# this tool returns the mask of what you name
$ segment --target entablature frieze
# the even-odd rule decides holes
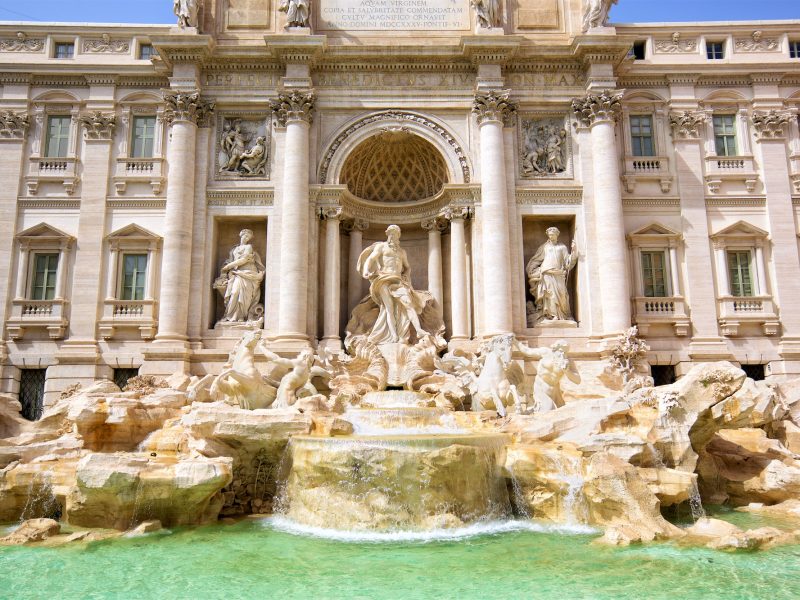
[[[208,189],[206,195],[207,201],[207,205],[211,207],[240,206],[273,206],[274,202],[274,190],[270,188],[264,188],[262,189],[250,189],[220,190]]]
[[[558,187],[554,188],[517,188],[515,194],[516,203],[523,206],[540,205],[579,205],[583,204],[583,189],[579,187],[562,188]]]

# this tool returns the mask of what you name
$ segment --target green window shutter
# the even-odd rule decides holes
[[[31,291],[31,298],[34,300],[54,300],[59,254],[35,254],[33,285]]]
[[[123,271],[122,300],[140,300],[144,299],[146,279],[147,259],[147,254],[123,254]]]
[[[666,283],[666,263],[664,251],[642,251],[641,258],[644,293],[645,297],[664,297],[668,296],[668,291]]]
[[[138,116],[133,119],[131,151],[131,157],[136,158],[152,158],[154,154],[154,147],[156,123],[156,116]]]
[[[728,259],[730,282],[730,295],[737,297],[745,297],[754,295],[753,289],[751,265],[751,251],[728,251]]]
[[[50,116],[47,121],[47,129],[45,153],[46,157],[66,157],[68,152],[71,116]]]

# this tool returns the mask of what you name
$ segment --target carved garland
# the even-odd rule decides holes
[[[28,115],[23,113],[17,113],[13,111],[4,111],[0,113],[0,138],[22,138],[30,124],[30,120]]]
[[[443,127],[421,115],[399,111],[389,111],[371,115],[354,123],[336,137],[324,155],[319,172],[319,181],[323,183],[326,181],[329,168],[333,157],[345,140],[364,127],[377,122],[390,120],[397,121],[409,121],[426,127],[441,137],[453,150],[457,157],[462,170],[464,183],[469,183],[471,178],[469,166],[466,154],[456,140]]]
[[[79,122],[84,128],[84,139],[91,140],[110,140],[113,134],[116,124],[116,117],[113,113],[109,114],[105,114],[99,111],[79,116]]]

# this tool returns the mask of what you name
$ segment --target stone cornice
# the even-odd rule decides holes
[[[497,91],[477,92],[475,95],[472,111],[476,116],[479,125],[492,121],[497,121],[507,126],[511,124],[517,112],[517,104],[509,99],[509,90],[495,90]]]
[[[772,139],[784,139],[786,132],[786,127],[796,116],[795,111],[778,111],[776,110],[764,111],[755,110],[752,115],[752,120],[757,140],[761,141]]]
[[[315,95],[313,91],[292,90],[279,94],[277,100],[272,101],[270,105],[279,126],[284,127],[290,122],[295,121],[304,121],[310,124],[313,120],[313,115],[315,99]]]
[[[624,90],[607,90],[599,93],[589,93],[585,97],[574,99],[572,103],[572,110],[575,114],[580,124],[584,126],[591,126],[597,123],[606,122],[616,123],[621,113],[621,101],[624,94]]]
[[[519,36],[473,35],[461,37],[460,46],[462,55],[474,65],[484,64],[505,65],[517,54],[524,38]]]
[[[323,35],[282,34],[270,34],[263,37],[270,55],[281,64],[305,64],[312,65],[323,55],[327,47],[327,37]]]
[[[156,35],[150,36],[150,41],[168,68],[177,63],[188,63],[203,64],[209,60],[216,44],[212,36],[186,33],[165,35]]]
[[[517,188],[515,195],[517,205],[581,205],[583,202],[583,192],[582,188],[546,188]]]
[[[111,141],[116,125],[116,115],[112,113],[104,113],[100,111],[94,111],[94,112],[82,114],[78,117],[78,121],[84,130],[84,139],[89,140],[98,140]]]
[[[683,111],[669,114],[669,121],[672,129],[674,139],[679,140],[699,140],[702,134],[702,130],[708,120],[708,114],[702,111]]]
[[[165,112],[165,118],[169,124],[179,121],[186,121],[191,122],[199,126],[203,126],[208,124],[209,118],[215,108],[215,104],[202,98],[199,91],[191,92],[178,92],[170,90],[166,90],[162,95],[167,106]]]

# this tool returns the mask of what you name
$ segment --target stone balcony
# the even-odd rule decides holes
[[[634,193],[637,182],[644,181],[653,181],[658,182],[663,193],[670,193],[674,179],[670,169],[669,158],[663,156],[643,157],[625,156],[623,179],[627,193]]]
[[[113,178],[115,188],[117,195],[124,195],[129,185],[135,183],[143,183],[151,186],[153,195],[160,195],[164,185],[164,158],[118,158]]]
[[[39,300],[13,299],[12,304],[11,315],[6,324],[6,328],[12,340],[22,340],[27,330],[36,329],[46,329],[51,339],[60,339],[64,336],[68,323],[65,315],[67,302],[63,299],[49,300]]]
[[[104,303],[103,315],[98,325],[100,336],[107,340],[113,338],[119,329],[138,329],[142,339],[147,340],[153,339],[157,330],[157,322],[155,316],[157,302],[151,299],[139,300],[128,300],[106,299]]]
[[[690,333],[691,323],[686,311],[686,303],[684,298],[679,296],[671,297],[634,297],[634,319],[642,335],[647,335],[652,325],[671,325],[676,336],[685,337]]]
[[[28,195],[34,196],[38,194],[40,183],[58,183],[62,185],[67,196],[73,194],[78,182],[77,168],[78,159],[74,157],[65,157],[53,158],[32,156],[30,159],[28,173],[25,178]]]
[[[710,194],[720,193],[723,182],[742,182],[748,193],[753,193],[758,182],[758,174],[754,158],[750,156],[725,157],[717,156],[707,156],[705,160],[705,180]]]
[[[718,298],[719,322],[723,336],[734,337],[739,335],[739,329],[742,324],[754,324],[761,325],[764,335],[771,336],[779,335],[780,324],[772,298],[768,296],[760,296],[738,297],[727,296]]]

